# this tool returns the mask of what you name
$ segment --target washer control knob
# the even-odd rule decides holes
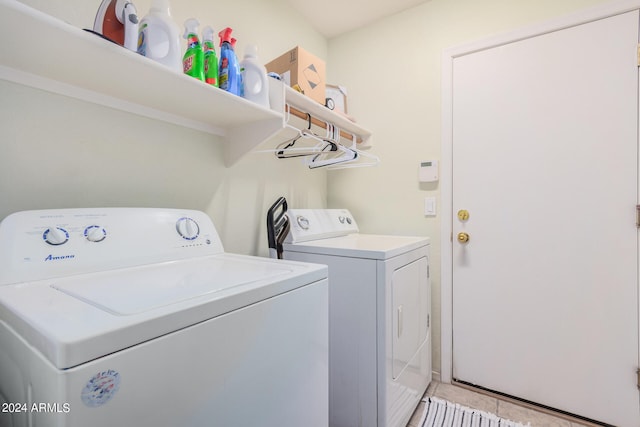
[[[344,224],[345,223],[345,219],[347,219],[343,216],[339,216],[338,219],[341,224]]]
[[[305,217],[301,215],[297,216],[296,220],[299,226],[304,230],[308,230],[310,224],[308,218]]]
[[[346,217],[346,220],[347,224],[351,225],[352,223],[352,219],[350,217]]]
[[[87,227],[84,231],[84,235],[87,240],[91,242],[100,242],[105,239],[107,234],[105,229],[103,227],[96,225],[92,225]]]
[[[43,236],[44,241],[49,244],[54,246],[61,245],[65,243],[69,240],[69,233],[65,229],[58,227],[50,227],[44,231]]]
[[[199,227],[196,221],[188,217],[184,217],[179,219],[176,223],[176,229],[179,235],[186,240],[195,240],[198,236],[200,231]]]

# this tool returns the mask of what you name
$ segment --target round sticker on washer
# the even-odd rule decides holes
[[[97,407],[106,403],[116,394],[119,389],[120,383],[120,374],[114,370],[107,370],[94,375],[86,384],[81,394],[81,398],[84,404],[90,407]]]

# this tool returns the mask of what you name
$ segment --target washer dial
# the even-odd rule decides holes
[[[194,240],[198,237],[200,230],[198,225],[196,221],[191,218],[184,217],[179,219],[176,223],[176,229],[179,235],[186,240]]]
[[[49,244],[54,246],[61,245],[65,243],[69,240],[69,233],[64,229],[60,227],[50,227],[45,230],[42,236],[45,242]]]
[[[92,225],[87,227],[84,231],[84,235],[87,240],[91,242],[100,242],[105,239],[107,234],[105,229],[103,227],[96,225]]]

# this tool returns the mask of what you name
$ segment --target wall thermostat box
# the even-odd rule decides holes
[[[433,182],[438,181],[439,177],[438,170],[438,160],[427,160],[429,161],[424,161],[420,163],[419,170],[419,182]]]

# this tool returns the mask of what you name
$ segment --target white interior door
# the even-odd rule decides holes
[[[638,195],[638,76],[637,57],[639,11],[634,11],[463,55],[453,59],[452,136],[452,222],[453,378],[579,415],[623,427],[640,426],[640,408],[636,378],[638,363],[638,234],[635,214]],[[460,231],[469,235],[467,244],[456,241]],[[468,210],[468,219],[458,219],[458,210]]]

